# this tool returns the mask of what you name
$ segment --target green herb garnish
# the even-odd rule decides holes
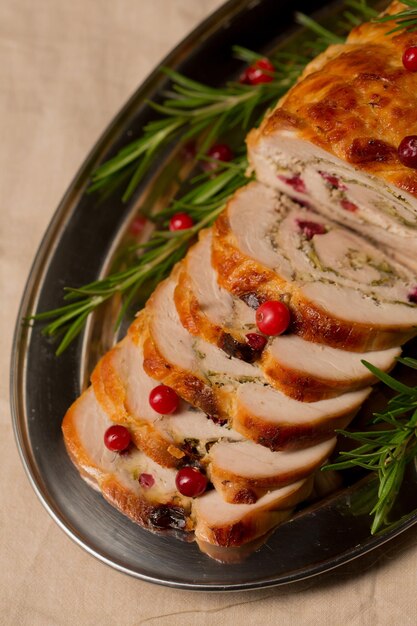
[[[222,88],[213,88],[187,78],[169,69],[163,70],[173,83],[162,105],[152,105],[161,115],[160,119],[150,122],[143,130],[142,136],[121,150],[118,155],[98,168],[93,175],[90,190],[113,190],[118,181],[130,179],[123,196],[124,201],[130,198],[139,183],[163,148],[177,136],[183,142],[202,135],[199,158],[203,158],[205,148],[226,130],[236,127],[240,130],[242,143],[248,126],[255,116],[259,120],[265,109],[271,105],[293,85],[309,60],[332,43],[342,40],[309,18],[298,14],[297,19],[314,33],[315,37],[305,41],[301,52],[281,51],[270,57],[276,70],[273,82],[257,85],[242,85],[235,81]],[[156,230],[149,241],[136,249],[140,254],[127,269],[110,274],[105,278],[78,288],[65,287],[64,306],[32,316],[35,321],[48,322],[42,332],[49,337],[63,336],[57,348],[57,355],[61,354],[81,332],[89,315],[113,296],[122,296],[123,304],[117,322],[119,324],[128,307],[144,284],[154,285],[168,275],[174,264],[184,256],[190,244],[201,228],[209,226],[221,211],[230,196],[248,181],[244,174],[246,164],[242,156],[232,162],[219,165],[213,179],[213,173],[198,175],[188,191],[157,216],[158,223],[164,226],[168,217],[179,211],[187,211],[196,222],[191,230],[173,232]],[[346,7],[356,11],[356,16],[350,10],[344,13],[344,23],[338,26],[348,30],[360,19],[376,13],[361,0],[346,0]],[[241,47],[234,47],[236,57],[248,63],[256,61],[261,55]]]
[[[368,362],[362,362],[381,382],[398,393],[388,401],[386,409],[381,412],[375,413],[370,425],[370,430],[351,432],[342,430],[336,431],[344,436],[359,442],[359,446],[351,451],[342,451],[335,463],[322,468],[340,470],[358,467],[377,473],[379,485],[376,503],[370,514],[374,516],[371,531],[373,535],[389,523],[388,516],[394,504],[403,480],[405,468],[408,462],[412,460],[417,453],[417,439],[416,435],[417,421],[417,386],[413,387],[404,384],[388,374],[383,372]],[[408,357],[397,359],[400,363],[417,370],[417,360]]]
[[[374,21],[378,23],[395,22],[396,26],[387,34],[391,34],[403,30],[407,30],[412,32],[417,30],[417,0],[401,0],[401,2],[410,8],[403,11],[393,14],[374,18]]]

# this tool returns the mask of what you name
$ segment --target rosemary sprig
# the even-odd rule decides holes
[[[116,156],[99,167],[94,173],[90,190],[114,191],[119,182],[128,183],[123,199],[130,198],[140,180],[160,153],[161,149],[178,136],[183,143],[194,137],[203,135],[198,158],[202,159],[206,146],[223,132],[238,127],[242,138],[253,118],[261,115],[266,107],[274,103],[298,78],[306,63],[316,54],[340,38],[309,19],[301,16],[297,18],[317,36],[307,40],[298,52],[281,50],[271,57],[275,70],[272,82],[253,86],[232,82],[221,88],[214,88],[192,80],[168,69],[163,70],[172,83],[165,95],[166,99],[162,104],[152,104],[162,117],[151,122],[144,128],[141,136],[120,151]],[[168,274],[174,263],[184,255],[191,241],[200,229],[213,221],[231,194],[248,180],[244,177],[245,161],[239,157],[234,163],[221,164],[214,179],[211,174],[203,174],[195,178],[190,191],[158,215],[159,226],[165,227],[170,215],[181,210],[188,212],[196,221],[192,229],[175,233],[159,230],[154,232],[149,242],[134,251],[134,260],[129,268],[79,288],[66,288],[64,299],[68,302],[61,307],[32,316],[32,320],[48,322],[42,331],[49,336],[63,335],[56,354],[61,354],[81,331],[90,313],[117,294],[123,296],[123,304],[119,317],[119,322],[135,296],[146,284],[155,284]],[[356,14],[344,13],[345,22],[337,27],[347,30],[360,18],[367,17],[370,10],[364,0],[346,0],[345,5]],[[263,56],[241,47],[234,47],[235,57],[251,64]]]
[[[190,244],[200,230],[210,225],[220,213],[229,197],[248,180],[244,174],[248,163],[241,157],[232,164],[218,164],[217,174],[213,177],[213,172],[207,172],[181,199],[173,201],[169,207],[157,216],[161,230],[154,230],[150,239],[146,243],[135,246],[136,260],[128,268],[78,288],[66,287],[64,299],[68,302],[61,307],[32,316],[32,320],[49,323],[41,331],[47,336],[63,335],[56,352],[57,355],[61,354],[81,331],[89,314],[116,294],[123,296],[123,302],[117,323],[119,324],[129,305],[142,287],[149,284],[153,286],[168,275],[174,264],[183,257]],[[163,227],[167,225],[170,216],[179,211],[187,211],[195,220],[194,226],[187,230],[171,232]]]
[[[351,451],[342,451],[334,463],[322,469],[334,469],[339,470],[358,467],[377,473],[379,485],[376,503],[370,514],[374,516],[371,531],[373,535],[388,524],[388,516],[394,504],[403,480],[405,468],[408,462],[414,458],[417,453],[417,386],[411,387],[383,372],[368,362],[363,361],[364,365],[382,382],[397,393],[390,399],[385,410],[381,412],[375,413],[370,425],[370,430],[351,432],[342,430],[337,432],[361,444]],[[417,360],[409,357],[397,360],[410,368],[417,369]]]
[[[394,14],[381,16],[374,19],[375,22],[384,23],[393,21],[397,25],[388,34],[394,33],[404,29],[412,32],[417,30],[417,0],[400,0],[404,4],[410,8]]]
[[[253,86],[233,81],[220,88],[215,88],[188,78],[169,68],[161,68],[170,81],[170,87],[163,92],[165,99],[162,103],[148,102],[162,117],[150,122],[143,128],[142,136],[125,147],[115,156],[97,168],[92,177],[90,191],[115,188],[119,184],[128,184],[121,198],[126,201],[130,198],[141,180],[164,147],[175,139],[185,142],[197,136],[204,136],[200,149],[200,155],[219,137],[226,131],[237,128],[244,132],[253,124],[257,122],[267,107],[272,106],[296,81],[307,63],[330,44],[343,42],[343,38],[333,33],[304,14],[297,13],[296,20],[315,35],[301,45],[300,50],[280,51],[270,57],[276,70],[272,74],[273,81]],[[345,0],[346,10],[343,14],[343,21],[337,25],[338,30],[346,31],[366,18],[374,17],[377,13],[367,5],[366,0]],[[236,45],[233,49],[235,57],[247,63],[254,63],[263,56]]]
[[[114,179],[115,175],[120,176],[127,172],[131,178],[123,195],[124,202],[131,197],[140,181],[155,159],[164,147],[178,137],[185,143],[197,136],[204,138],[200,146],[200,153],[204,153],[217,137],[237,127],[245,133],[254,121],[254,117],[285,93],[295,81],[300,71],[298,67],[278,69],[274,74],[272,82],[254,86],[231,82],[220,88],[214,88],[188,78],[168,68],[161,69],[171,81],[170,88],[164,92],[165,100],[160,104],[151,102],[149,103],[162,117],[149,123],[144,127],[142,136],[125,147],[113,158],[101,165],[93,174],[90,191],[101,189]],[[243,54],[244,49],[240,48],[235,50],[238,56]]]

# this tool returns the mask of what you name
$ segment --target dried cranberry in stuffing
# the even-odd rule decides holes
[[[341,182],[339,178],[333,175],[331,175],[325,172],[320,171],[319,173],[326,182],[330,184],[333,188],[337,189],[346,190],[347,188],[345,184]]]
[[[355,212],[358,210],[358,206],[349,200],[344,199],[342,200],[341,201],[341,205],[344,210],[351,212]]]
[[[266,337],[257,333],[248,333],[246,336],[247,341],[250,347],[257,352],[260,352],[265,348],[267,341]]]
[[[323,224],[311,221],[297,219],[296,222],[299,228],[308,240],[311,240],[314,235],[320,235],[326,233],[326,229]]]
[[[415,287],[408,295],[408,301],[412,303],[417,304],[417,287]]]
[[[215,416],[207,415],[207,418],[211,420],[214,424],[216,424],[220,426],[223,426],[227,424],[228,420],[226,419]]]
[[[277,177],[283,182],[291,187],[297,192],[302,193],[306,193],[306,187],[304,182],[300,176],[296,175],[295,175],[291,177],[287,177],[280,175]]]
[[[142,487],[146,488],[150,488],[155,484],[155,480],[154,477],[150,474],[146,473],[142,473],[139,477],[139,483]]]

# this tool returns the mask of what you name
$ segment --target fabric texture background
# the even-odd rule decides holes
[[[415,528],[379,552],[318,579],[304,581],[293,586],[253,592],[224,594],[195,593],[154,586],[128,577],[100,563],[73,543],[53,522],[38,501],[23,470],[13,439],[8,394],[8,373],[13,330],[23,289],[36,249],[56,207],[84,157],[107,124],[138,85],[167,52],[203,18],[220,5],[221,0],[37,0],[0,0],[0,197],[0,278],[1,288],[0,325],[0,436],[2,453],[0,471],[0,624],[9,626],[112,625],[136,625],[175,626],[223,624],[268,625],[310,624],[387,626],[416,624],[417,532]]]

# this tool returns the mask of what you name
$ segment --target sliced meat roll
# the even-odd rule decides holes
[[[228,421],[233,428],[250,439],[274,450],[286,448],[301,448],[332,437],[335,429],[347,425],[370,392],[369,388],[312,404],[296,401],[270,386],[257,366],[230,357],[211,344],[189,334],[180,322],[172,297],[177,283],[172,277],[159,285],[146,307],[146,323],[133,324],[129,332],[133,340],[138,343],[143,342],[144,368],[148,375],[174,388],[181,397],[210,415]]]
[[[174,295],[176,307],[182,323],[189,332],[215,344],[231,356],[250,362],[260,358],[258,364],[269,382],[289,396],[302,401],[317,401],[372,384],[376,379],[363,364],[362,359],[367,361],[386,372],[394,366],[396,357],[402,352],[399,348],[360,353],[349,352],[304,340],[299,336],[292,334],[271,338],[262,355],[251,348],[246,339],[246,333],[259,332],[255,324],[255,311],[217,284],[217,274],[211,264],[211,249],[212,237],[211,230],[201,233],[200,240],[188,253],[179,275]]]
[[[152,531],[171,529],[189,532],[193,530],[202,541],[219,546],[241,546],[256,539],[290,516],[292,508],[308,496],[312,487],[312,477],[270,492],[254,504],[231,504],[224,502],[220,495],[213,490],[194,500],[178,493],[175,486],[176,470],[161,467],[139,450],[133,448],[128,455],[120,455],[107,450],[103,442],[103,433],[111,422],[96,400],[94,390],[91,386],[69,409],[63,421],[64,440],[70,457],[84,479],[101,492],[104,497],[121,512],[137,523]],[[139,480],[142,474],[152,475],[153,484],[142,487]]]
[[[301,79],[280,101],[276,108],[265,119],[260,128],[252,131],[248,138],[249,158],[258,180],[312,204],[320,211],[390,247],[415,270],[417,265],[417,169],[405,166],[399,159],[397,149],[404,137],[417,134],[417,75],[405,69],[402,63],[402,54],[407,47],[416,44],[415,32],[388,33],[392,28],[392,23],[382,24],[368,23],[354,28],[344,45],[332,46],[307,66]],[[394,13],[407,7],[395,1],[388,11]]]
[[[203,413],[183,403],[173,415],[160,415],[151,408],[148,400],[150,391],[155,387],[155,381],[147,376],[142,367],[143,357],[141,347],[134,344],[127,336],[103,358],[92,377],[96,399],[111,420],[128,428],[136,445],[158,464],[167,467],[180,467],[197,461],[204,466],[220,494],[225,500],[233,503],[254,502],[268,490],[286,485],[309,475],[327,459],[334,446],[334,439],[312,448],[307,452],[283,453],[267,451],[263,446],[248,441],[244,447],[232,445],[244,439],[243,435],[225,425],[216,424]],[[234,470],[228,473],[225,461],[229,456],[234,458]],[[237,471],[239,467],[244,468],[241,474]]]
[[[205,230],[200,233],[199,240],[188,252],[179,272],[177,285],[174,294],[175,304],[183,326],[191,333],[219,346],[231,356],[235,356],[251,363],[257,356],[246,342],[245,333],[256,332],[255,319],[255,313],[241,300],[234,297],[218,284],[216,272],[212,266],[211,259],[212,230]]]
[[[137,447],[158,463],[167,467],[175,467],[184,462],[184,458],[188,452],[188,440],[198,441],[202,451],[208,443],[224,438],[231,440],[238,440],[242,438],[237,432],[214,423],[203,413],[190,407],[184,402],[175,414],[163,416],[153,410],[149,403],[149,394],[156,384],[143,370],[143,354],[141,346],[134,343],[128,335],[102,358],[92,374],[92,384],[97,398],[103,409],[114,422],[127,426]]]
[[[417,305],[408,298],[414,288],[413,273],[389,258],[376,247],[361,237],[312,211],[303,207],[277,192],[258,183],[252,183],[237,192],[215,224],[212,248],[212,259],[220,284],[232,293],[255,306],[265,299],[283,299],[290,307],[292,314],[291,330],[306,339],[342,349],[356,351],[379,350],[399,345],[417,333]]]
[[[84,479],[95,488],[114,506],[133,521],[150,530],[156,530],[169,527],[190,532],[195,526],[190,517],[191,509],[191,500],[182,496],[176,491],[175,480],[175,471],[158,465],[142,452],[135,448],[127,455],[120,455],[110,451],[104,446],[103,433],[112,423],[98,402],[94,393],[94,389],[90,386],[74,403],[66,413],[62,426],[65,444],[70,457]],[[155,483],[146,489],[140,486],[139,479],[142,473],[151,474]]]

